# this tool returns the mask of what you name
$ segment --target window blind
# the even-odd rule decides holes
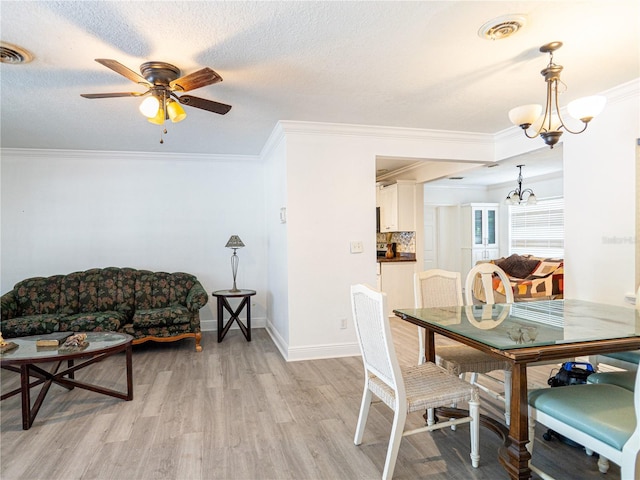
[[[537,205],[509,205],[509,233],[510,237],[509,246],[509,253],[526,254],[542,257],[564,258],[564,198],[538,200]]]

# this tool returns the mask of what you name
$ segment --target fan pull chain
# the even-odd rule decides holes
[[[164,144],[163,135],[164,134],[166,135],[168,133],[166,129],[167,128],[163,128],[162,132],[161,130],[160,140],[159,144]]]

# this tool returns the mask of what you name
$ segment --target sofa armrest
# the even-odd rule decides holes
[[[1,320],[8,320],[14,318],[18,316],[18,305],[16,296],[12,290],[3,295],[2,296],[0,301],[1,315]]]
[[[208,295],[199,281],[196,281],[188,293],[186,299],[186,305],[189,311],[196,312],[207,304],[208,300]]]

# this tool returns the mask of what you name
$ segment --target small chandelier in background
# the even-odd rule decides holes
[[[559,140],[562,134],[561,129],[573,134],[578,134],[585,131],[589,122],[603,110],[607,99],[602,96],[593,96],[580,98],[569,103],[566,108],[571,116],[582,121],[584,125],[581,130],[573,131],[568,128],[561,116],[558,95],[558,84],[562,83],[559,77],[563,67],[553,63],[553,52],[562,46],[562,42],[556,41],[544,45],[539,48],[541,52],[550,54],[550,60],[548,66],[541,71],[547,84],[546,101],[544,113],[542,116],[542,106],[537,104],[525,105],[512,109],[509,113],[509,119],[516,125],[521,127],[528,138],[542,137],[545,143],[552,148]],[[527,130],[531,128],[533,132],[530,136]]]
[[[537,199],[533,191],[529,188],[523,190],[522,185],[523,179],[521,171],[524,165],[517,165],[517,168],[519,168],[519,172],[517,180],[517,188],[509,192],[505,200],[505,204],[510,205],[519,205],[523,203],[527,205],[534,205],[537,203]],[[528,195],[525,202],[525,195]]]

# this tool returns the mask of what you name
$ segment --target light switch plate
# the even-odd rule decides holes
[[[350,244],[350,253],[354,254],[355,253],[362,253],[363,251],[363,245],[362,241],[351,241]]]

